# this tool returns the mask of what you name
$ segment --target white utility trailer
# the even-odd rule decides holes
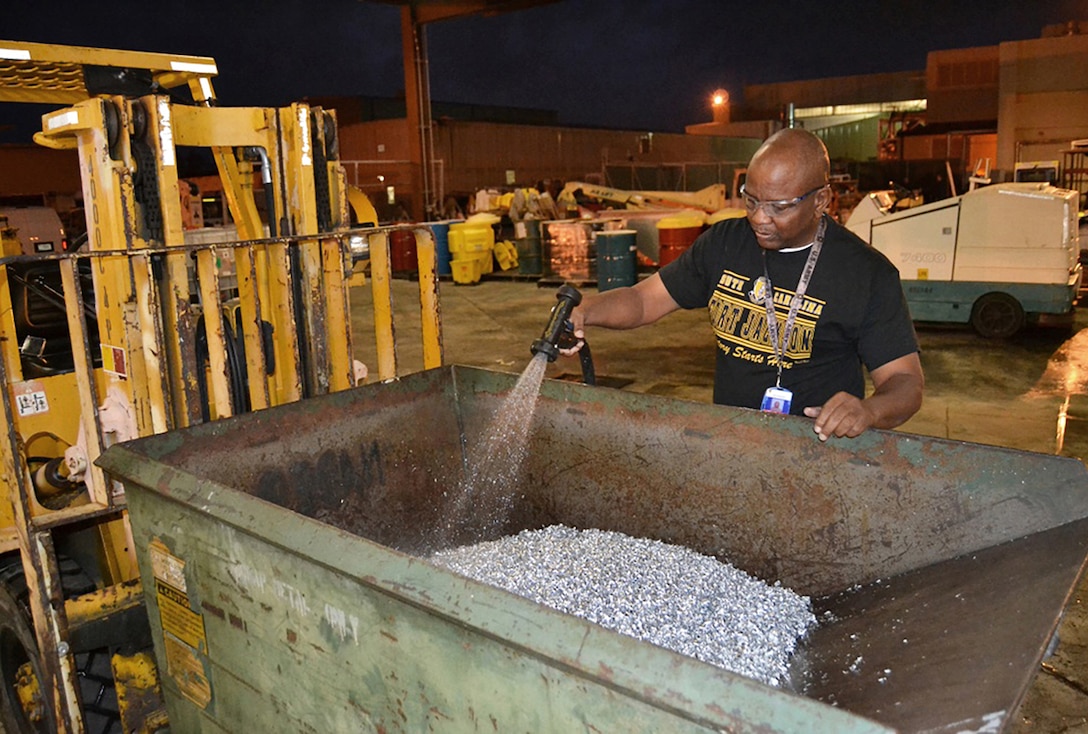
[[[1080,289],[1082,274],[1078,228],[1078,193],[1041,183],[1001,183],[972,190],[962,195],[895,212],[893,199],[888,192],[871,192],[853,211],[846,226],[885,255],[898,267],[914,321],[970,324],[981,336],[1005,338],[1016,334],[1028,320],[1068,319]]]

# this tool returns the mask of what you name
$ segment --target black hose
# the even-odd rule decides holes
[[[240,348],[241,332],[236,335],[230,320],[226,313],[223,314],[224,341],[232,400],[232,409],[235,414],[249,412],[250,406],[245,360]]]
[[[209,422],[211,417],[209,391],[205,369],[205,365],[209,358],[208,338],[204,319],[200,318],[197,324],[194,348],[197,368],[196,373],[196,379],[200,404],[202,422]]]
[[[303,287],[304,276],[298,242],[292,242],[289,248],[289,265],[291,276],[293,309],[296,327],[298,331],[297,348],[297,353],[299,361],[299,370],[302,377],[302,391],[303,397],[310,397],[316,392],[311,367],[313,361],[310,351],[311,338],[309,321],[306,316],[303,300],[304,296]]]
[[[272,184],[272,175],[270,159],[266,150],[261,147],[255,147],[254,150],[260,160],[262,169],[261,174],[262,187],[265,194],[267,211],[266,214],[269,230],[269,236],[273,238],[277,236],[277,214],[275,202],[275,194]]]
[[[244,346],[240,329],[237,335],[226,313],[221,313],[224,332],[224,343],[231,397],[231,407],[234,414],[249,412],[251,408],[248,391]],[[203,319],[199,320],[197,328],[195,347],[198,368],[196,377],[202,418],[204,422],[210,421],[210,395],[205,372],[205,367],[210,357],[207,331]]]
[[[588,342],[584,341],[579,352],[579,357],[582,371],[583,381],[586,385],[592,386],[596,385],[595,369],[590,349]]]

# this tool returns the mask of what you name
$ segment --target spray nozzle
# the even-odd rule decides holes
[[[546,326],[540,338],[534,341],[531,346],[531,353],[534,355],[542,353],[546,355],[549,362],[554,362],[558,355],[561,346],[568,346],[565,336],[571,340],[569,345],[573,347],[573,342],[569,318],[572,311],[582,300],[581,293],[576,289],[567,285],[562,285],[556,293],[557,303],[552,309]]]

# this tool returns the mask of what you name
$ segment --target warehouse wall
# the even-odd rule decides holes
[[[433,141],[443,193],[470,193],[482,188],[533,184],[542,180],[594,180],[609,166],[653,168],[679,164],[712,164],[746,162],[759,144],[758,140],[632,131],[443,120],[434,121]],[[378,190],[377,175],[398,186],[408,186],[409,131],[404,120],[384,120],[344,125],[340,132],[340,152],[350,181],[369,193]],[[704,176],[692,176],[700,181]]]
[[[471,191],[483,187],[504,185],[512,178],[517,184],[531,184],[543,179],[584,180],[601,174],[607,165],[637,165],[650,167],[677,163],[709,163],[747,159],[750,155],[750,142],[704,136],[544,126],[524,126],[444,121],[436,126],[435,141],[436,156],[445,160],[448,188],[455,191]]]
[[[79,198],[82,194],[77,151],[73,150],[56,150],[34,145],[5,145],[0,147],[0,193],[0,197],[11,197],[57,195],[69,198]]]
[[[928,125],[969,121],[995,121],[998,116],[998,99],[999,57],[998,46],[991,46],[930,52],[927,57],[925,96],[927,100],[926,120]]]
[[[412,195],[412,166],[409,162],[409,150],[408,127],[404,119],[391,119],[367,122],[347,123],[339,122],[340,158],[344,164],[348,183],[360,187],[375,203],[385,200],[387,186],[392,186],[397,196],[408,197]]]
[[[1073,35],[1025,41],[1002,43],[999,48],[1000,66],[997,167],[1009,171],[1020,161],[1061,159],[1061,152],[1069,149],[1069,143],[1075,139],[1088,138],[1088,35]]]
[[[880,117],[874,116],[863,119],[826,127],[814,131],[824,142],[828,149],[829,156],[832,161],[846,160],[853,161],[864,161],[876,159],[875,151],[878,149]]]
[[[791,103],[796,107],[818,107],[834,105],[866,104],[883,101],[896,101],[926,98],[926,78],[917,71],[882,73],[744,86],[743,120],[778,119],[781,109]]]

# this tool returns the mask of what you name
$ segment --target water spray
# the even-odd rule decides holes
[[[573,327],[569,319],[570,315],[574,308],[580,304],[582,296],[578,290],[568,285],[562,285],[556,293],[557,303],[552,309],[547,323],[541,336],[532,343],[530,350],[533,355],[544,354],[549,362],[554,362],[562,349],[577,347],[578,341],[573,332]],[[588,342],[583,339],[582,345],[578,352],[581,364],[583,380],[588,385],[595,385],[595,372]]]

